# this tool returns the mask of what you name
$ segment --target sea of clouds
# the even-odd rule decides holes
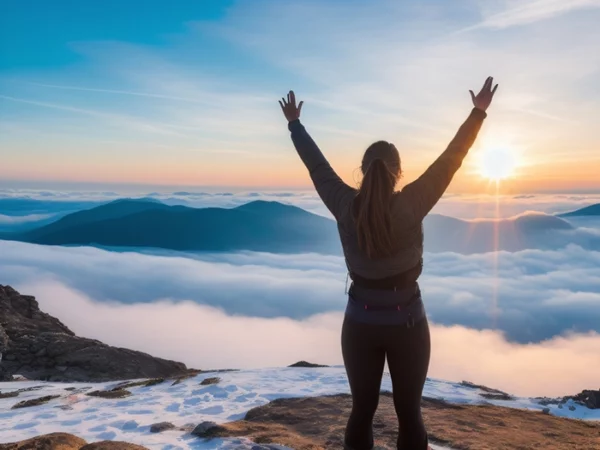
[[[42,309],[60,318],[77,333],[99,339],[113,345],[134,348],[202,368],[279,366],[303,359],[330,364],[341,364],[339,335],[345,301],[345,275],[342,257],[315,255],[278,255],[254,253],[187,256],[130,252],[112,252],[94,248],[48,247],[0,240],[0,270],[2,281],[38,298]],[[453,380],[470,379],[524,395],[559,395],[595,386],[600,365],[600,275],[600,253],[573,246],[561,251],[529,251],[469,256],[447,253],[426,255],[426,271],[421,280],[434,342],[430,376]]]
[[[342,257],[313,254],[281,255],[263,253],[195,254],[139,249],[112,251],[88,247],[52,247],[0,240],[0,282],[37,297],[43,310],[61,319],[77,333],[120,346],[134,348],[200,368],[283,366],[300,359],[329,364],[341,364],[340,330],[345,304],[346,268]],[[600,363],[600,252],[585,246],[585,240],[574,239],[582,233],[597,233],[600,225],[594,218],[576,226],[571,244],[567,238],[559,248],[463,255],[451,252],[425,254],[425,271],[420,281],[432,329],[433,347],[430,376],[452,380],[468,379],[523,395],[561,395],[596,386]],[[551,213],[573,210],[600,201],[600,196],[562,194],[493,198],[489,197],[445,196],[434,212],[465,218],[505,217],[533,210]],[[5,189],[0,191],[0,213],[9,218],[3,224],[48,220],[48,215],[57,215],[120,198],[122,193],[102,191],[94,192],[48,191]],[[133,197],[152,197],[165,202],[199,207],[214,206],[233,207],[255,199],[283,201],[326,216],[327,212],[312,192],[193,192],[179,191],[129,194]],[[39,200],[33,211],[13,202],[26,198]]]
[[[220,190],[214,188],[198,189],[187,188],[173,189],[158,188],[154,190],[131,186],[109,191],[105,190],[89,191],[57,190],[14,188],[0,188],[0,214],[2,214],[2,200],[31,199],[46,202],[46,210],[53,213],[64,211],[71,211],[74,204],[77,208],[91,207],[123,197],[140,198],[148,197],[170,204],[179,204],[194,207],[235,207],[254,200],[276,201],[297,206],[309,211],[329,217],[331,216],[314,191],[250,191],[226,189]],[[600,203],[600,194],[544,194],[495,196],[491,195],[456,195],[446,194],[431,212],[464,219],[510,217],[530,211],[552,214],[571,211],[596,203]],[[17,215],[13,210],[12,215]]]

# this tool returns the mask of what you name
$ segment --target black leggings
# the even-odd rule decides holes
[[[346,318],[342,330],[342,351],[353,400],[352,410],[345,433],[345,446],[353,450],[365,450],[372,449],[374,445],[372,423],[378,405],[381,383],[386,356],[392,381],[394,403],[400,427],[397,448],[404,450],[426,450],[428,444],[427,435],[422,418],[420,404],[430,358],[430,337],[427,319],[423,319],[410,328],[405,325],[380,325],[359,323]]]

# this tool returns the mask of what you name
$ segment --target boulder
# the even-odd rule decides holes
[[[101,391],[95,391],[87,393],[88,396],[97,397],[107,399],[115,399],[128,397],[132,395],[130,391],[123,389],[113,389],[115,390]]]
[[[66,433],[57,432],[32,438],[18,442],[5,444],[0,444],[0,450],[78,450],[87,444],[86,441],[76,436]]]
[[[201,438],[210,437],[210,433],[220,427],[215,422],[209,421],[205,421],[196,426],[191,433],[191,434]]]
[[[158,433],[169,430],[174,429],[175,429],[175,425],[174,425],[170,422],[159,422],[161,423],[156,423],[151,425],[150,428],[150,432],[153,433]]]
[[[89,444],[83,439],[68,433],[57,432],[39,436],[14,443],[0,444],[0,450],[148,450],[147,448],[139,445],[118,441],[103,441]]]
[[[585,390],[580,393],[572,397],[574,401],[591,409],[600,409],[600,390]]]
[[[10,392],[5,392],[7,393],[0,392],[0,399],[17,397],[19,395],[19,391],[14,391]]]
[[[78,450],[148,450],[147,447],[120,441],[101,441],[85,445]]]
[[[40,397],[34,399],[26,400],[20,402],[14,405],[12,409],[26,408],[27,407],[38,406],[47,403],[52,400],[61,397],[58,395],[50,395],[46,396]]]
[[[0,352],[2,356],[0,363],[0,380],[8,380],[18,373],[29,379],[35,379],[66,382],[75,381],[90,381],[99,382],[128,379],[151,378],[164,378],[182,375],[187,372],[186,366],[181,363],[154,357],[145,353],[107,345],[97,340],[77,336],[58,319],[40,310],[38,303],[33,296],[22,295],[10,287],[0,285]]]
[[[218,384],[221,380],[221,378],[217,377],[210,377],[205,379],[199,384],[202,385],[207,385]]]
[[[329,366],[316,364],[305,361],[300,361],[295,363],[288,366],[288,367],[305,368],[318,368],[327,367]]]

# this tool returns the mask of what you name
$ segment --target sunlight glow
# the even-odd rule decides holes
[[[516,154],[511,148],[502,146],[504,147],[488,147],[484,149],[480,157],[478,170],[480,175],[485,178],[492,180],[497,181],[511,177],[515,175],[517,164]]]

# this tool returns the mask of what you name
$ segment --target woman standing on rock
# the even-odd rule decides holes
[[[490,76],[477,96],[470,90],[474,108],[444,152],[419,178],[399,191],[394,191],[401,174],[400,156],[394,145],[385,141],[374,142],[364,153],[361,166],[363,180],[358,190],[346,185],[335,172],[299,120],[303,101],[297,105],[293,90],[279,102],[287,120],[292,140],[299,155],[309,172],[318,194],[337,222],[349,274],[352,279],[342,332],[342,351],[353,399],[353,407],[345,433],[345,448],[356,450],[372,449],[374,445],[372,423],[378,403],[381,383],[386,356],[392,381],[394,402],[400,426],[397,449],[406,450],[427,450],[428,440],[421,414],[420,403],[430,358],[430,334],[417,280],[422,270],[423,240],[422,221],[442,196],[475,140],[497,87]]]

